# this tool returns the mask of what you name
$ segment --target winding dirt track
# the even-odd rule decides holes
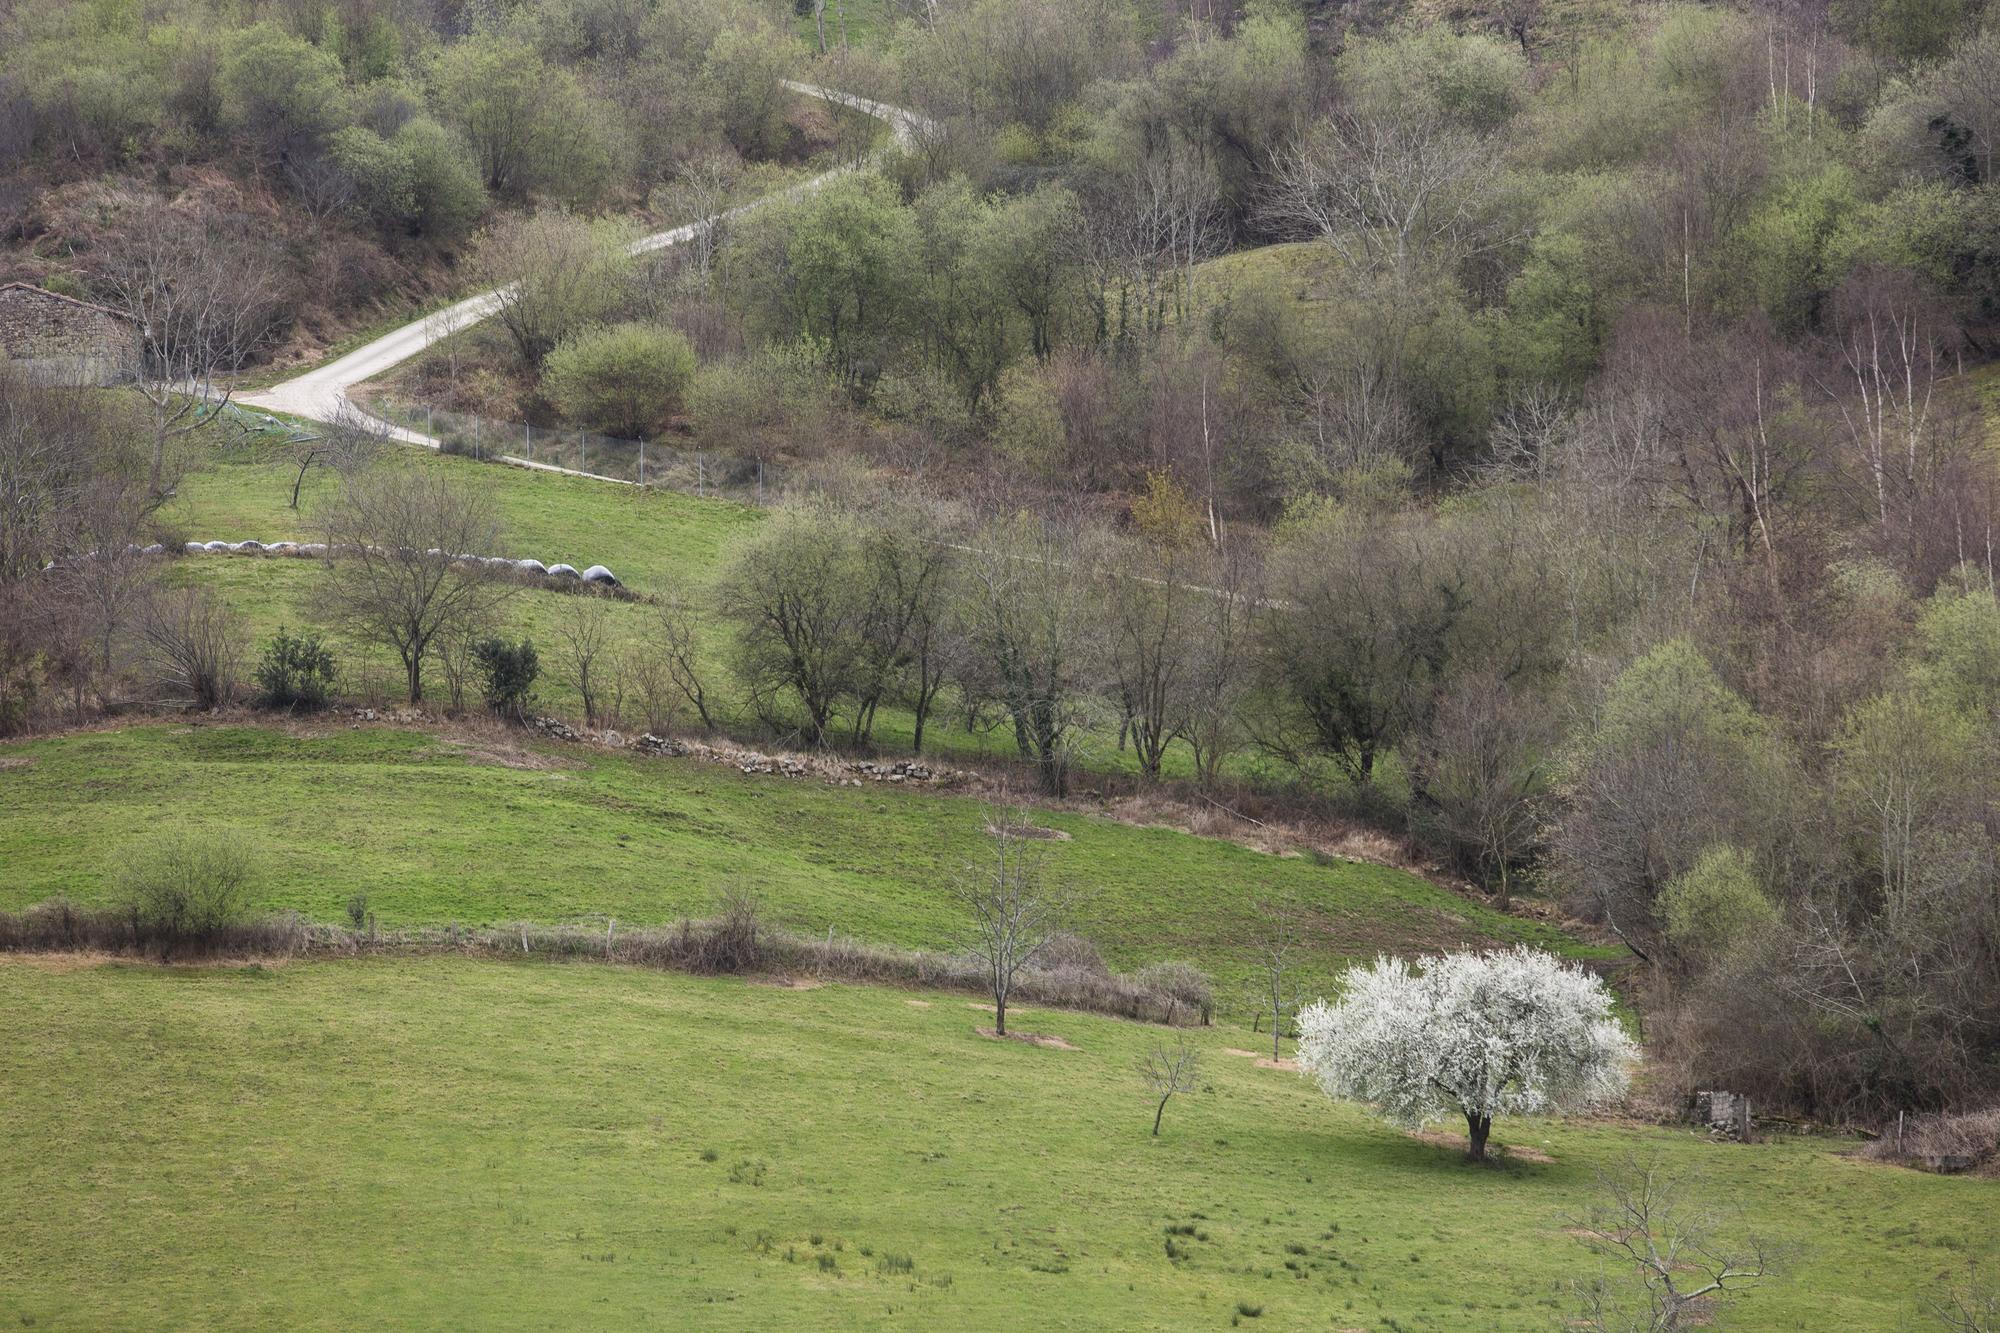
[[[501,288],[481,293],[395,330],[347,354],[260,392],[236,398],[244,406],[283,412],[312,420],[332,422],[347,414],[359,416],[390,437],[409,444],[438,449],[439,440],[372,418],[348,397],[353,386],[381,374],[455,332],[492,316],[511,289]],[[786,81],[791,91],[887,122],[899,143],[907,143],[926,122],[911,111],[815,85]],[[739,216],[777,201],[810,193],[859,167],[841,167],[728,211],[723,217]],[[634,256],[665,249],[692,239],[700,222],[645,236],[628,247]],[[506,460],[543,471],[571,472],[549,464],[511,458]]]

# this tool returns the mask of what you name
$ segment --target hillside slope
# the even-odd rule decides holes
[[[634,927],[708,912],[724,888],[754,890],[782,925],[925,949],[952,948],[962,932],[950,878],[979,856],[991,810],[979,799],[757,775],[694,760],[641,758],[572,746],[511,747],[506,741],[349,725],[336,719],[309,726],[147,726],[0,746],[0,909],[15,909],[62,893],[87,904],[112,900],[117,869],[133,840],[176,820],[227,832],[255,849],[265,869],[259,908],[295,908],[314,921],[341,920],[349,897],[364,893],[385,926],[615,918]],[[1070,836],[1050,844],[1050,871],[1084,895],[1075,925],[1119,968],[1170,959],[1193,961],[1223,980],[1227,1004],[1252,965],[1260,899],[1290,894],[1308,908],[1308,972],[1323,979],[1345,959],[1518,939],[1575,952],[1581,947],[1550,927],[1501,915],[1398,869],[1264,854],[1228,842],[1075,814],[1049,813],[1042,822]]]
[[[1172,1102],[1157,1141],[1133,1066],[1158,1029],[1069,1014],[1023,1012],[1021,1027],[1067,1038],[1075,1051],[980,1039],[963,997],[837,985],[807,993],[598,966],[522,966],[440,960],[206,970],[1,964],[0,1169],[18,1206],[0,1210],[0,1317],[11,1327],[572,1326],[750,1328],[1548,1329],[1575,1307],[1563,1284],[1598,1270],[1565,1227],[1591,1203],[1595,1176],[1638,1156],[1690,1175],[1796,1255],[1780,1275],[1738,1299],[1741,1326],[1768,1330],[1901,1328],[1936,1274],[1958,1270],[1989,1228],[1993,1182],[1923,1176],[1855,1161],[1839,1141],[1792,1139],[1752,1148],[1631,1125],[1501,1123],[1495,1136],[1550,1158],[1468,1169],[1452,1148],[1419,1142],[1230,1051],[1226,1032],[1197,1032],[1202,1089]]]

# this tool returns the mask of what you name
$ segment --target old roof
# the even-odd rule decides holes
[[[129,314],[109,307],[71,297],[25,282],[16,281],[0,284],[0,296],[16,290],[61,302],[129,322],[134,322]]]

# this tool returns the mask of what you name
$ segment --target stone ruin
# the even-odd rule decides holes
[[[1747,1097],[1732,1092],[1711,1090],[1695,1092],[1692,1105],[1693,1119],[1699,1124],[1705,1125],[1712,1137],[1747,1142],[1751,1141],[1753,1125],[1750,1102]]]

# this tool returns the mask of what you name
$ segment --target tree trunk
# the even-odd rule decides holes
[[[1467,1117],[1469,1130],[1467,1156],[1469,1160],[1476,1162],[1484,1162],[1491,1125],[1491,1116],[1479,1116],[1468,1113]]]
[[[1168,1098],[1163,1097],[1157,1106],[1155,1119],[1152,1129],[1152,1137],[1158,1137],[1164,1110]]]
[[[414,706],[420,705],[422,701],[421,671],[422,653],[416,653],[405,657],[406,665],[408,696],[408,702]]]
[[[996,1009],[995,1035],[999,1037],[1006,1036],[1005,1026],[1006,998],[997,988],[995,993]]]

